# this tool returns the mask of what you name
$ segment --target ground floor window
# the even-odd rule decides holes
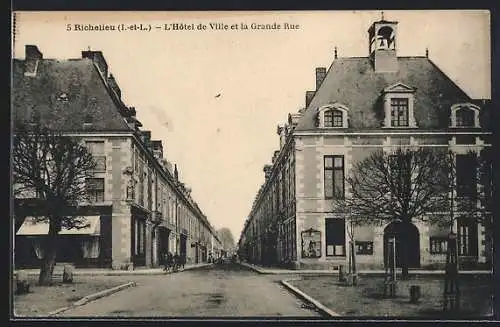
[[[145,252],[145,241],[146,237],[145,232],[146,230],[144,221],[137,218],[135,218],[134,221],[134,255],[143,255]]]
[[[356,246],[356,254],[365,255],[373,255],[373,242],[371,241],[357,241],[355,242]]]
[[[99,237],[95,236],[96,237],[91,237],[83,238],[81,241],[81,246],[82,254],[83,258],[98,258],[99,256],[100,250],[100,246]]]
[[[447,251],[448,242],[447,237],[430,237],[430,253],[433,254],[445,254]]]
[[[477,242],[478,242],[477,229],[477,224],[471,219],[462,218],[458,220],[458,231],[457,235],[458,243],[457,241],[458,251],[459,255],[466,256],[477,256],[478,251],[478,247]]]
[[[345,220],[341,218],[325,218],[326,243],[326,256],[345,256]]]
[[[62,262],[73,262],[81,260],[79,259],[99,258],[100,250],[100,240],[99,236],[79,236],[72,235],[68,236],[59,236],[57,240],[57,251],[56,260]],[[33,251],[37,259],[44,259],[44,243],[46,239],[45,237],[33,237],[35,238],[30,238]]]

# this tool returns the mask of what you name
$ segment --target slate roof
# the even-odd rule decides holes
[[[49,127],[65,131],[132,131],[120,113],[120,105],[113,99],[98,70],[90,59],[82,59],[66,60],[44,59],[39,60],[36,75],[32,76],[25,76],[24,72],[25,60],[13,59],[12,102],[12,114],[15,122],[18,118],[23,120],[31,118],[33,113],[40,115],[41,122]],[[84,122],[92,121],[91,127],[84,128]]]
[[[399,82],[415,89],[414,115],[419,129],[446,129],[449,125],[450,109],[452,105],[461,102],[472,102],[471,98],[448,77],[427,57],[398,57],[398,72],[375,72],[370,59],[366,57],[355,57],[351,58],[339,58],[334,60],[321,84],[297,125],[296,130],[316,130],[315,124],[316,108],[334,102],[338,102],[349,107],[349,127],[353,129],[375,129],[381,127],[384,117],[382,98],[382,89]]]

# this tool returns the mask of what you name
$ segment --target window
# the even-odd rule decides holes
[[[86,180],[88,197],[90,202],[103,202],[104,200],[104,178],[88,178]]]
[[[473,220],[469,220],[465,218],[459,218],[458,221],[458,227],[457,240],[458,254],[464,256],[473,256],[477,255],[478,250],[477,241],[477,226]]]
[[[106,158],[104,148],[104,141],[85,141],[86,145],[89,151],[92,155],[94,160],[96,163],[95,171],[105,171],[106,169]]]
[[[343,127],[343,115],[342,111],[334,109],[329,110],[325,111],[324,116],[324,127]]]
[[[469,103],[458,103],[451,106],[451,111],[450,120],[451,124],[450,127],[472,127],[479,128],[480,126],[479,117],[479,113],[481,109],[479,106]]]
[[[344,197],[344,160],[343,156],[324,156],[324,186],[325,198],[329,199],[334,198],[340,199]]]
[[[365,255],[373,255],[373,242],[371,241],[357,241],[355,242],[356,246],[356,254]]]
[[[146,231],[145,226],[145,222],[136,218],[134,218],[134,232],[135,236],[134,241],[134,255],[144,255],[145,253],[145,233]]]
[[[145,234],[145,227],[144,222],[141,221],[139,224],[140,229],[139,230],[139,236],[140,234],[139,241],[139,253],[142,254],[144,253]]]
[[[408,126],[408,98],[391,98],[391,126],[396,127],[404,127]]]
[[[430,253],[433,254],[445,254],[447,251],[448,240],[447,237],[430,237]]]
[[[474,111],[465,107],[462,107],[456,111],[456,126],[459,127],[474,127]]]
[[[139,224],[138,220],[135,220],[134,228],[135,234],[134,254],[137,255],[139,254]]]
[[[334,103],[317,108],[317,112],[315,118],[315,123],[316,127],[325,128],[348,128],[348,115],[349,109],[345,105],[338,103]]]
[[[476,195],[477,184],[476,177],[476,154],[467,154],[465,155],[456,155],[456,181],[457,187],[456,191],[458,196],[475,197]]]
[[[345,256],[345,220],[338,218],[325,218],[326,242],[326,256]]]

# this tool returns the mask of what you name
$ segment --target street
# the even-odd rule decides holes
[[[131,276],[129,280],[137,282],[136,286],[62,313],[57,316],[64,317],[229,317],[234,316],[275,317],[279,316],[292,317],[320,317],[319,313],[305,307],[302,301],[298,299],[281,285],[278,281],[287,277],[260,275],[237,264],[225,264],[220,266],[214,266],[160,276]]]

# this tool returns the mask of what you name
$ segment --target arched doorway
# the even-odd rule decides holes
[[[394,236],[396,241],[396,267],[401,267],[403,251],[402,244],[403,240],[407,242],[408,248],[407,259],[409,268],[420,268],[420,245],[419,232],[416,226],[411,223],[393,222],[385,227],[384,232],[384,264],[387,264],[387,257],[389,254],[387,249],[389,240]]]

